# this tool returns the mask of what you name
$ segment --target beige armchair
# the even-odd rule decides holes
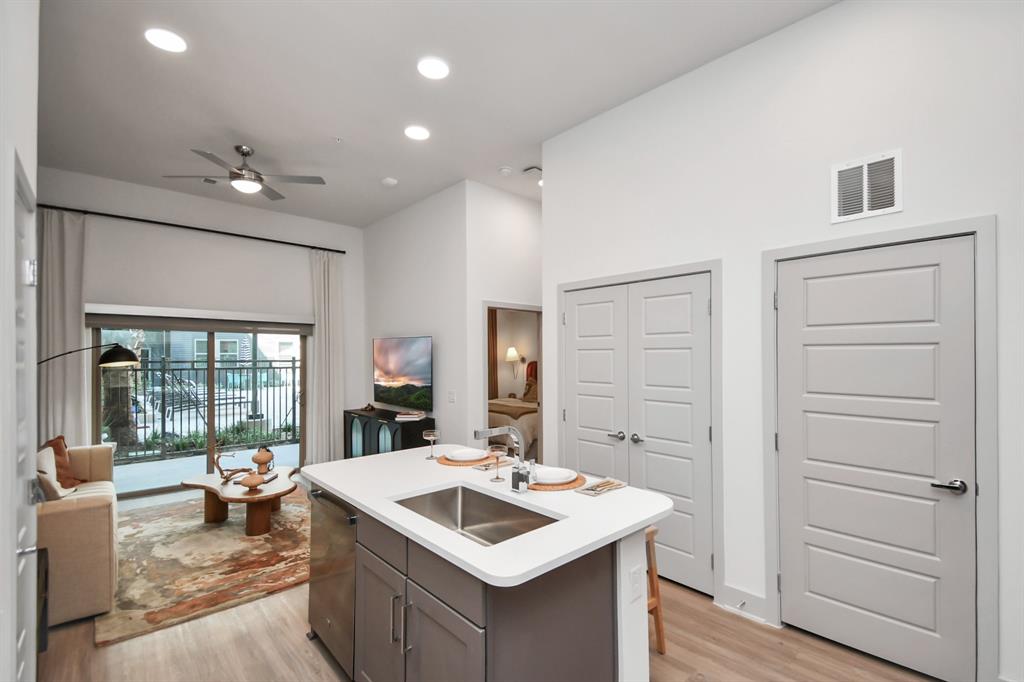
[[[49,624],[53,625],[109,611],[113,606],[117,583],[117,518],[116,493],[113,483],[113,448],[109,444],[68,448],[70,463],[74,476],[85,481],[61,499],[40,503],[38,507],[38,546],[47,548],[49,564]]]

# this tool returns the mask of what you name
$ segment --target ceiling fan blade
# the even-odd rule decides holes
[[[276,182],[319,185],[326,185],[325,181],[322,177],[318,176],[281,175],[268,174],[264,174],[263,177],[268,178],[273,178]]]
[[[164,175],[163,178],[194,179],[201,179],[205,178],[218,179],[222,179],[226,180],[231,178],[227,176],[197,175]]]
[[[192,152],[215,164],[228,171],[236,171],[236,168],[231,165],[212,152],[196,149],[191,149]]]
[[[269,186],[265,184],[262,185],[261,193],[266,197],[271,200],[280,200],[285,198],[284,196]]]

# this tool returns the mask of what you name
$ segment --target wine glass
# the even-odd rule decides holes
[[[487,451],[489,456],[494,458],[495,466],[495,476],[489,480],[494,483],[499,483],[506,480],[500,475],[500,462],[503,457],[507,455],[508,450],[507,446],[498,444],[499,445],[490,445]]]
[[[425,430],[423,433],[423,438],[430,442],[430,454],[424,459],[431,460],[436,460],[437,458],[434,454],[434,445],[440,434],[439,430]]]

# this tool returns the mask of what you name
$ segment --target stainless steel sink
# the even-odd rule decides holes
[[[397,503],[445,527],[486,546],[491,546],[555,522],[556,519],[504,501],[462,486],[448,488],[403,499]]]

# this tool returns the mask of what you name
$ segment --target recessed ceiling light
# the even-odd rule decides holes
[[[418,125],[411,125],[405,128],[405,135],[411,139],[419,141],[427,140],[430,136],[429,130],[422,126]]]
[[[261,183],[246,179],[233,179],[230,184],[233,188],[240,192],[247,194],[257,193],[257,192],[261,191],[262,187]]]
[[[388,188],[392,188],[398,186],[398,179],[391,177],[386,177],[381,180],[381,184]]]
[[[499,174],[505,177],[511,176],[513,172],[512,168],[508,166],[503,166],[498,169]]]
[[[186,41],[179,35],[169,30],[158,28],[151,28],[145,31],[144,36],[149,43],[158,48],[169,52],[180,53],[186,51],[187,47]]]
[[[543,179],[539,179],[537,184],[538,184],[539,187],[543,187]]]
[[[446,78],[450,72],[449,65],[443,60],[436,57],[424,57],[419,60],[417,64],[417,68],[420,74],[426,78],[433,80],[438,80]]]

